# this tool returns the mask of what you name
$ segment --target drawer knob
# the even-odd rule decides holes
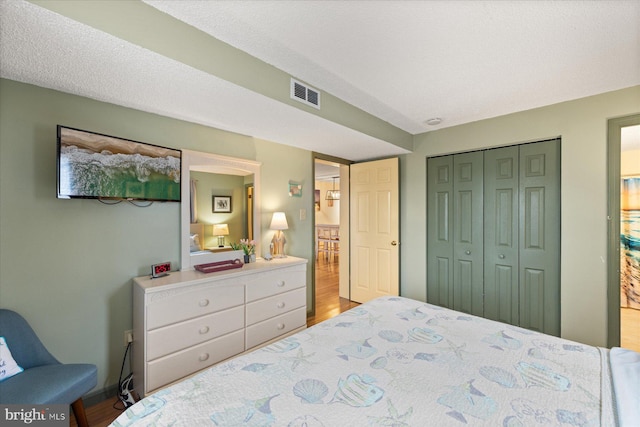
[[[284,302],[280,302],[277,304],[277,308],[281,309],[285,307],[285,303]]]
[[[208,360],[209,356],[209,353],[204,353],[200,355],[199,359],[200,361],[204,361]]]
[[[200,334],[205,334],[209,332],[210,328],[208,326],[204,326],[200,328],[199,331]]]
[[[277,325],[277,329],[281,330],[285,328],[285,324],[284,323],[280,323],[278,324]]]
[[[277,283],[278,288],[279,287],[281,287],[285,286],[285,282],[283,281],[281,281]]]
[[[200,301],[199,304],[201,307],[205,307],[209,304],[209,300],[208,299],[204,299]]]

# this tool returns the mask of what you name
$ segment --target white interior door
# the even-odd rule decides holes
[[[383,160],[361,163],[351,165],[350,182],[350,212],[351,300],[362,303],[380,296],[391,295],[399,295],[399,194],[398,157]]]

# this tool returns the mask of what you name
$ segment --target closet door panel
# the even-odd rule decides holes
[[[427,247],[427,301],[433,303],[495,320],[557,335],[560,331],[560,139],[549,141],[427,159],[428,240]]]
[[[453,155],[454,178],[453,189],[454,198],[453,209],[453,248],[454,266],[453,308],[456,310],[482,316],[484,311],[483,304],[483,203],[483,152],[478,152]]]
[[[427,159],[427,280],[427,302],[446,307],[453,307],[453,292],[452,288],[453,282],[453,251],[452,228],[453,217],[452,210],[453,175],[453,161],[452,156],[431,158]]]
[[[473,287],[474,289],[474,280],[473,276],[474,272],[473,267],[473,262],[468,260],[461,259],[457,259],[454,271],[454,276],[455,278],[453,288],[454,300],[454,304],[453,308],[458,311],[480,315],[482,315],[477,312],[482,309],[482,299],[480,298],[474,300]],[[474,303],[478,310],[474,312]]]
[[[509,266],[496,264],[493,274],[495,281],[491,286],[495,293],[491,298],[485,298],[485,317],[495,320],[514,325],[519,325],[520,317],[518,302],[519,290],[517,275],[518,271]],[[489,284],[485,284],[486,289]]]
[[[525,268],[521,286],[522,298],[523,302],[520,315],[520,326],[529,329],[541,332],[544,332],[545,326],[545,291],[546,287],[545,278],[545,272],[541,270],[531,269]]]
[[[523,210],[524,212],[524,248],[529,249],[545,250],[545,187],[530,187],[525,189]]]
[[[490,319],[516,325],[519,324],[519,242],[518,226],[519,222],[518,172],[519,168],[519,148],[514,146],[485,151],[484,160],[484,196],[485,200],[484,213],[484,266],[485,310],[484,316]]]
[[[560,332],[560,167],[560,140],[553,140],[532,144],[528,144],[520,146],[520,181],[519,185],[520,203],[520,281],[521,285],[520,300],[521,326],[553,335],[559,336]]]
[[[451,257],[436,257],[436,263],[431,265],[432,274],[434,274],[433,279],[429,280],[431,287],[427,290],[429,291],[428,300],[431,303],[449,307],[449,295],[453,293],[451,291],[452,281],[452,277]]]

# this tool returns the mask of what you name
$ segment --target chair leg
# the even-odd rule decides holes
[[[71,404],[72,408],[78,427],[87,427],[89,426],[82,398],[79,398]]]

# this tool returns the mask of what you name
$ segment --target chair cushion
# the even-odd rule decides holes
[[[89,364],[55,364],[41,366],[27,369],[19,375],[10,378],[0,383],[0,404],[70,404],[95,387],[97,383],[97,370],[95,365]]]
[[[13,358],[20,366],[26,370],[36,366],[56,364],[58,362],[48,351],[41,342],[31,327],[22,316],[15,312],[7,309],[0,309],[0,335],[5,337],[7,344],[11,350]]]
[[[13,376],[19,373],[23,372],[23,368],[18,365],[15,361],[8,346],[7,345],[4,337],[0,335],[0,382]]]

